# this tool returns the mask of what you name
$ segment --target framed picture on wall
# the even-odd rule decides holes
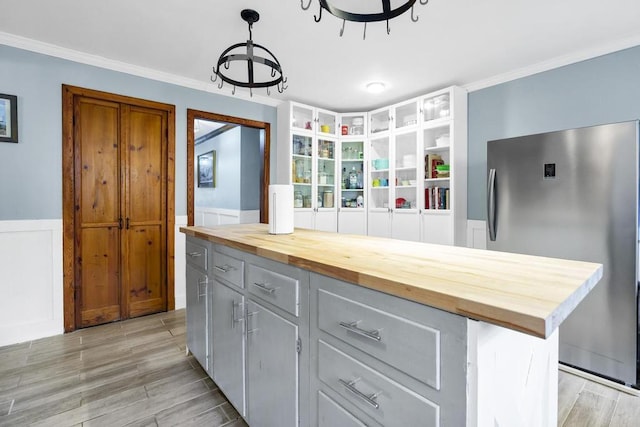
[[[18,128],[17,105],[17,96],[12,95],[0,94],[0,142],[18,143]]]
[[[216,154],[215,149],[211,151],[200,155],[198,155],[198,187],[211,188],[215,187],[215,174]]]

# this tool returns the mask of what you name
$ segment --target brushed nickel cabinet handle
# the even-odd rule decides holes
[[[240,307],[244,304],[242,303],[236,303],[236,302],[232,300],[232,325],[235,326],[235,323],[243,322],[245,318],[241,317],[237,318],[237,312]]]
[[[223,273],[227,273],[232,270],[236,269],[235,268],[226,264],[222,266],[214,265],[214,269],[219,272]]]
[[[347,381],[340,378],[338,380],[345,388],[358,397],[376,409],[379,409],[379,405],[376,401],[376,399],[381,392],[376,393],[369,395],[363,393],[354,386],[359,379],[359,378],[351,381]]]
[[[382,338],[380,335],[379,330],[366,330],[362,329],[357,326],[359,322],[358,321],[350,322],[344,322],[340,321],[338,326],[340,326],[348,331],[356,334],[373,340],[381,343]]]
[[[203,253],[195,251],[197,252],[191,252],[187,253],[187,255],[193,258],[196,258],[202,256],[202,254]]]
[[[263,291],[270,294],[274,293],[277,289],[278,288],[273,288],[268,286],[268,283],[260,283],[254,282],[254,285]]]

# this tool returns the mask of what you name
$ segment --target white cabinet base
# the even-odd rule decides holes
[[[544,427],[557,425],[558,403],[558,330],[545,340],[483,322],[468,320],[468,332],[467,415],[467,427],[500,426]]]

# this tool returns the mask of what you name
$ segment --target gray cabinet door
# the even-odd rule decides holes
[[[246,414],[245,395],[245,351],[244,296],[215,280],[214,285],[212,312],[212,339],[215,344],[213,348],[213,379],[226,396],[229,401],[244,418]]]
[[[248,324],[248,353],[247,357],[249,381],[248,386],[249,423],[252,427],[269,426],[278,426],[285,427],[298,425],[299,396],[298,387],[299,383],[298,376],[299,371],[297,346],[298,332],[298,326],[294,324],[261,305],[249,300],[247,318]]]
[[[187,347],[191,353],[206,371],[208,366],[207,355],[208,342],[207,339],[207,291],[208,277],[187,263],[186,270],[186,303],[187,337]]]

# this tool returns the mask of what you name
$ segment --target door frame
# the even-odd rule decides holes
[[[75,283],[75,220],[74,143],[74,101],[77,96],[88,97],[165,111],[168,119],[167,128],[167,160],[166,247],[166,285],[167,305],[166,310],[173,310],[175,306],[175,287],[174,280],[175,272],[174,261],[175,215],[175,105],[168,104],[62,84],[62,181],[63,211],[63,289],[64,329],[66,333],[76,330]]]
[[[194,167],[195,163],[194,156],[195,152],[194,129],[194,120],[199,119],[222,122],[260,129],[264,130],[263,164],[262,171],[260,202],[260,223],[268,223],[268,188],[270,181],[270,131],[271,125],[270,123],[224,115],[191,109],[187,109],[187,206],[188,226],[194,226],[194,190],[195,184]]]

